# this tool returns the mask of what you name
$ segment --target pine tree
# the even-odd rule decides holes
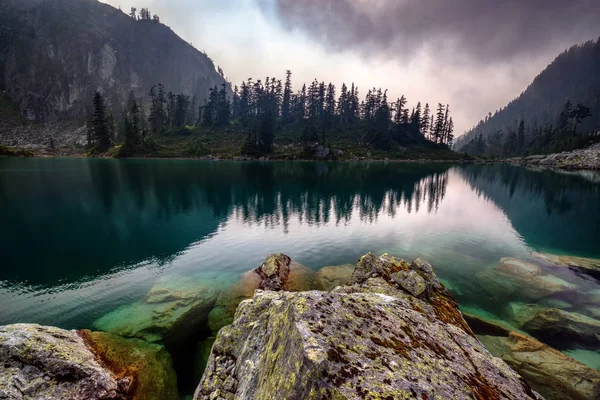
[[[292,72],[288,69],[286,72],[286,79],[283,93],[283,97],[281,109],[281,118],[284,125],[288,124],[292,122],[291,107],[292,86],[291,81]]]
[[[332,126],[334,118],[336,111],[336,98],[335,100],[336,93],[335,86],[331,83],[328,84],[325,99],[324,114],[325,118],[324,125],[328,128]]]
[[[94,123],[93,121],[95,143],[100,150],[107,150],[110,146],[110,136],[109,129],[106,116],[106,109],[104,99],[101,93],[97,91],[94,96],[93,102],[94,108]]]
[[[444,106],[440,103],[438,103],[437,113],[436,117],[435,126],[433,132],[433,138],[435,143],[441,143],[443,142],[445,114],[445,110]]]
[[[517,134],[517,144],[516,148],[517,150],[517,154],[522,153],[524,149],[525,143],[525,122],[523,118],[520,121]]]
[[[187,118],[189,113],[190,101],[189,96],[182,94],[176,96],[175,110],[174,117],[174,125],[177,127],[181,127],[185,126]]]
[[[231,112],[230,105],[227,92],[227,84],[223,83],[219,92],[218,95],[216,110],[216,126],[223,127],[229,125],[230,116]]]
[[[422,116],[421,115],[420,127],[422,135],[427,139],[429,139],[430,111],[429,105],[430,104],[426,103]]]
[[[454,133],[453,135],[454,129],[454,125],[452,117],[450,117],[447,129],[447,142],[446,144],[451,147],[454,141]]]
[[[337,112],[340,117],[341,124],[347,124],[349,120],[349,98],[348,89],[345,83],[341,86],[341,92],[338,103],[338,107]]]

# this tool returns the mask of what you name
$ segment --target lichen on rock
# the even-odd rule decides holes
[[[437,278],[429,264],[421,260],[409,263],[386,254],[380,257],[368,253],[361,258],[348,285],[339,287],[330,292],[312,291],[296,293],[258,290],[252,299],[243,301],[238,307],[233,324],[221,329],[214,344],[207,368],[195,394],[195,399],[399,399],[405,398],[484,399],[542,399],[505,362],[491,356],[475,336],[463,318],[454,300]]]
[[[103,333],[93,333],[86,331],[68,331],[53,327],[25,324],[16,324],[0,327],[0,399],[22,400],[143,400],[174,400],[178,399],[175,374],[171,366],[170,356],[161,346],[148,344],[135,340],[127,340]]]
[[[208,323],[211,330],[215,335],[222,327],[232,323],[237,306],[244,300],[252,298],[256,289],[272,290],[303,291],[312,289],[314,277],[314,272],[301,264],[292,260],[289,256],[282,254],[272,254],[267,256],[264,262],[257,268],[243,274],[237,282],[221,291],[216,301],[215,306],[210,312],[208,318]]]

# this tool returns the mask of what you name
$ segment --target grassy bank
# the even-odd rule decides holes
[[[0,157],[31,157],[35,156],[34,152],[30,151],[31,150],[22,149],[6,146],[0,145]]]
[[[329,131],[324,142],[330,154],[326,157],[316,157],[316,145],[306,150],[300,139],[301,133],[290,130],[280,131],[275,137],[273,153],[262,155],[266,160],[313,160],[317,159],[338,160],[428,160],[451,161],[466,161],[474,159],[467,155],[453,152],[445,145],[429,143],[402,146],[396,145],[384,150],[374,148],[365,143],[365,134],[358,129],[354,131]],[[189,126],[183,128],[171,129],[160,135],[154,135],[144,140],[144,144],[134,149],[113,148],[106,155],[118,157],[161,158],[212,158],[225,159],[260,158],[260,156],[249,157],[241,152],[247,136],[242,128],[234,126],[223,129]]]

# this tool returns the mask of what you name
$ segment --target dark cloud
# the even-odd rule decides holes
[[[423,48],[460,61],[464,57],[484,63],[507,61],[523,55],[536,55],[549,51],[556,51],[557,43],[564,47],[597,37],[600,33],[600,0],[336,0],[275,0],[277,13],[286,28],[302,30],[332,49],[346,50],[351,49],[376,54],[386,50],[388,56],[406,57]]]

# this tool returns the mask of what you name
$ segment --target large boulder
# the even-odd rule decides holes
[[[562,400],[566,399],[581,400],[600,399],[600,372],[596,371],[553,348],[530,337],[513,332],[507,335],[495,336],[490,335],[478,336],[480,340],[493,355],[500,357],[521,375],[536,390],[547,400]]]
[[[139,338],[149,342],[156,342],[165,343],[172,339],[177,340],[199,327],[206,325],[209,312],[213,307],[217,298],[218,290],[211,286],[204,284],[202,280],[194,277],[166,276],[162,278],[152,287],[143,300],[127,305],[122,306],[94,322],[94,327],[99,330],[130,338]]]
[[[519,328],[548,344],[559,349],[586,348],[594,350],[600,348],[600,321],[578,313],[570,312],[554,308],[547,308],[536,305],[517,303],[511,303],[509,307],[509,314]]]
[[[477,273],[476,275],[479,282],[486,292],[490,294],[493,298],[500,300],[512,299],[517,298],[525,300],[536,300],[562,292],[576,289],[576,286],[560,278],[546,272],[539,266],[513,258],[502,258],[498,264],[491,268],[486,269]]]
[[[217,298],[215,306],[210,312],[208,318],[209,327],[215,335],[222,327],[232,323],[238,304],[244,300],[252,298],[256,289],[271,290],[302,291],[311,290],[314,278],[314,271],[293,260],[285,254],[270,254],[258,268],[244,273],[238,281],[229,287],[222,290]]]
[[[105,400],[177,400],[176,379],[168,353],[160,346],[147,344],[138,340],[127,340],[103,333],[94,333],[87,331],[68,331],[57,328],[25,324],[18,324],[0,327],[0,399],[57,400]]]
[[[428,263],[418,260],[411,264],[387,255],[379,257],[369,254],[361,258],[349,284],[329,292],[315,291],[297,293],[265,291],[257,291],[253,299],[244,301],[239,305],[233,324],[221,329],[214,344],[207,368],[195,394],[195,399],[359,399],[370,398],[541,399],[528,384],[500,359],[492,357],[474,335],[464,320],[452,297],[437,279]]]

